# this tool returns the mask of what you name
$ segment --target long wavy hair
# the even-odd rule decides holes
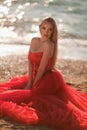
[[[55,20],[51,17],[46,17],[48,18],[44,18],[39,25],[39,27],[45,22],[51,23],[53,27],[53,31],[50,39],[53,41],[54,45],[54,50],[52,60],[53,58],[52,64],[52,68],[54,68],[56,64],[58,53],[57,55],[58,51],[58,31],[57,26]]]

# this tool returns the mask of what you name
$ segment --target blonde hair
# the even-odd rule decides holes
[[[54,50],[52,60],[53,58],[52,64],[52,68],[54,68],[56,64],[57,59],[58,45],[58,31],[57,26],[55,20],[51,17],[46,17],[48,18],[43,19],[39,25],[39,27],[45,22],[51,23],[53,26],[53,32],[50,39],[53,41],[54,45]]]

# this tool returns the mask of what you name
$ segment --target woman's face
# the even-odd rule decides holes
[[[51,38],[53,31],[53,25],[52,24],[48,22],[46,22],[42,23],[42,25],[40,27],[40,32],[43,40],[47,40]]]

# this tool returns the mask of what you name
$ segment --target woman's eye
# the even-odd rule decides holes
[[[48,30],[52,32],[54,30],[50,29]]]
[[[47,29],[47,28],[43,26],[42,29],[44,30],[48,30],[46,31],[52,32],[54,30],[51,28]]]
[[[45,30],[47,28],[43,27],[41,28]]]

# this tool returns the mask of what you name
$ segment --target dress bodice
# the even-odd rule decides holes
[[[43,54],[43,52],[30,52],[28,55],[28,59],[32,61],[33,64],[35,64],[39,65]]]
[[[43,55],[43,52],[30,52],[28,55],[28,59],[32,62],[33,66],[33,71],[34,77],[36,75],[38,68],[40,64],[41,59]],[[45,72],[51,69],[52,59],[53,58],[49,58],[47,65],[45,69]],[[43,67],[43,66],[42,65],[42,67]]]

